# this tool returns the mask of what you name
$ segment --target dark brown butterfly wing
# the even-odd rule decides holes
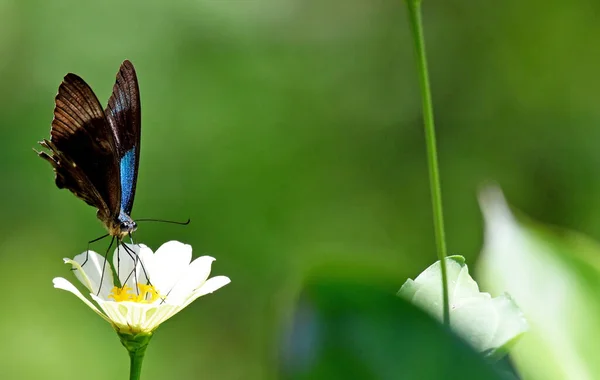
[[[122,64],[118,73],[114,87],[105,112],[107,120],[113,132],[117,149],[121,184],[121,206],[127,215],[130,215],[133,205],[136,187],[140,153],[141,115],[139,88],[136,73],[131,61],[125,60]]]
[[[98,209],[98,217],[105,222],[115,218],[120,209],[120,187],[118,163],[115,151],[115,141],[98,99],[85,81],[75,74],[67,74],[60,86],[55,101],[54,117],[52,124],[50,141],[46,140],[39,143],[50,150],[51,154],[39,152],[40,156],[52,164],[56,175],[56,186],[68,189],[77,196]]]

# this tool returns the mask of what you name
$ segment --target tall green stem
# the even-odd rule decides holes
[[[425,134],[427,149],[431,195],[432,200],[434,223],[435,236],[437,248],[437,254],[440,261],[442,277],[443,305],[443,320],[446,325],[450,324],[449,313],[449,304],[446,263],[445,258],[447,254],[445,237],[442,202],[437,153],[433,110],[426,55],[421,13],[421,0],[406,0],[408,6],[411,29],[414,40],[416,50],[418,71],[422,95],[422,100]]]
[[[141,376],[141,370],[146,347],[145,346],[142,350],[132,351],[129,352],[130,360],[130,377],[129,375],[130,380],[140,380]]]
[[[119,337],[123,345],[128,351],[130,358],[130,373],[129,380],[140,380],[141,376],[141,370],[144,357],[147,346],[152,336],[152,333],[134,335],[118,332]]]

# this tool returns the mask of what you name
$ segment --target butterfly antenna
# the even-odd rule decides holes
[[[144,219],[136,219],[135,222],[157,222],[174,224],[181,225],[187,225],[190,223],[191,219],[188,218],[188,220],[184,222],[167,220],[159,219],[150,219],[146,218]]]

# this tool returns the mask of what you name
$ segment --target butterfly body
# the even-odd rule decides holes
[[[107,108],[103,110],[97,98],[85,81],[75,74],[67,74],[60,86],[55,101],[54,117],[52,124],[50,140],[44,140],[39,143],[51,152],[37,152],[41,157],[50,162],[56,174],[56,187],[67,189],[90,205],[98,209],[97,216],[104,224],[110,235],[121,239],[135,231],[137,226],[130,215],[132,210],[136,187],[139,161],[141,122],[139,90],[135,69],[130,61],[124,61],[119,70]]]

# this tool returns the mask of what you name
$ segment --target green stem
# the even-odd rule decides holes
[[[435,236],[437,248],[437,254],[440,261],[442,277],[443,305],[443,320],[446,325],[450,324],[449,313],[449,304],[446,263],[445,258],[447,254],[444,227],[441,190],[437,153],[434,121],[433,110],[426,55],[421,13],[421,0],[407,0],[411,29],[415,44],[419,76],[422,95],[422,100],[425,134],[427,149],[431,195],[432,200],[434,223]]]
[[[153,334],[143,334],[133,335],[125,333],[118,333],[122,344],[128,350],[130,358],[130,373],[129,380],[140,380],[141,376],[141,370],[144,357],[148,344]]]
[[[129,380],[140,380],[141,376],[141,370],[144,357],[146,348],[145,346],[143,349],[129,352],[130,360],[130,373]]]

